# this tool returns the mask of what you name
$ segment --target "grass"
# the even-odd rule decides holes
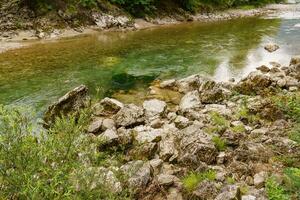
[[[218,136],[214,136],[212,139],[213,142],[216,148],[220,151],[224,151],[227,147],[226,141]]]
[[[234,133],[242,133],[246,131],[246,130],[244,125],[241,124],[230,128],[230,130]]]
[[[205,180],[214,181],[216,178],[216,172],[213,170],[210,170],[200,173],[193,172],[183,178],[182,180],[184,188],[189,192],[190,192],[196,189],[196,188],[201,182]]]

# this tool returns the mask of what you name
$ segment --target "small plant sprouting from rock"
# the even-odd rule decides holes
[[[196,189],[196,188],[199,184],[200,183],[205,180],[214,181],[216,178],[216,172],[213,170],[209,170],[201,173],[193,172],[183,178],[182,181],[185,189],[189,192],[190,192]]]

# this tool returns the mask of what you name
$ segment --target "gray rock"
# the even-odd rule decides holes
[[[218,191],[214,182],[205,180],[198,185],[195,191],[193,191],[193,195],[197,197],[197,199],[202,200],[213,200],[216,196]]]
[[[67,93],[56,102],[50,106],[48,107],[47,112],[46,110],[43,120],[44,118],[45,126],[47,127],[51,126],[54,122],[56,117],[58,117],[65,116],[69,114],[78,112],[81,109],[85,107],[89,104],[90,99],[88,95],[88,89],[86,86],[82,85],[80,86],[75,88]]]
[[[133,175],[133,176],[128,179],[129,186],[134,189],[141,189],[146,187],[148,183],[151,179],[151,168],[149,162],[148,163],[144,163],[142,167],[137,170]]]
[[[242,200],[256,200],[257,198],[255,196],[251,195],[243,195],[241,199]]]
[[[182,79],[177,81],[176,84],[177,87],[179,92],[186,93],[187,93],[194,90],[198,89],[204,79],[201,75],[196,74]]]
[[[176,159],[177,159],[179,153],[177,149],[176,148],[176,138],[175,140],[174,136],[170,136],[162,139],[159,144],[159,154],[160,158],[166,161],[170,161],[170,162]]]
[[[160,83],[160,87],[163,88],[173,88],[175,86],[176,82],[176,80],[174,79],[170,79],[172,80],[167,80]]]
[[[155,119],[150,122],[150,126],[153,128],[160,128],[164,125],[164,121],[161,120],[163,119],[158,118],[156,119]]]
[[[188,118],[178,115],[174,121],[174,122],[176,126],[176,127],[181,129],[187,127],[190,123]]]
[[[163,114],[167,106],[167,104],[163,101],[156,99],[150,99],[152,100],[148,100],[143,103],[143,107],[145,111],[145,115],[148,117],[158,116]]]
[[[109,98],[105,97],[107,98],[102,99],[100,102],[95,104],[92,109],[93,109],[93,114],[97,116],[109,116],[117,113],[120,109],[124,107],[123,103],[122,103],[115,99]]]
[[[121,126],[127,127],[128,126],[133,126],[141,123],[145,121],[143,109],[133,104],[128,104],[130,105],[126,105],[122,108],[119,111],[114,117],[115,122],[118,127]]]
[[[103,132],[104,131],[108,129],[114,130],[115,128],[115,124],[114,120],[106,118],[106,119],[103,120],[101,128]]]
[[[183,113],[187,112],[187,111],[201,108],[201,103],[198,91],[191,91],[193,92],[189,92],[184,96],[183,97],[179,105],[179,110]]]
[[[300,64],[300,55],[298,56],[293,56],[290,61],[290,66]]]
[[[183,196],[179,189],[176,187],[173,187],[169,188],[167,196],[167,200],[183,200]]]
[[[106,142],[104,143],[112,143],[118,140],[118,136],[116,131],[114,130],[108,129],[105,131],[100,135],[98,136],[102,138],[104,138],[102,139]]]
[[[271,53],[272,52],[273,52],[279,49],[279,46],[275,44],[268,44],[266,45],[265,45],[264,49]]]
[[[177,177],[173,175],[165,174],[159,174],[157,177],[157,181],[159,185],[164,186],[168,186],[172,185]]]
[[[134,130],[136,132],[136,136],[135,138],[138,142],[138,143],[142,144],[146,142],[159,142],[161,139],[163,134],[162,129],[154,129],[150,127],[142,126],[137,126],[139,127],[135,127]]]
[[[202,131],[201,126],[197,124],[194,124],[182,130],[181,129],[181,133],[180,150],[181,148],[179,160],[184,164],[197,166],[197,164],[201,161],[208,163],[213,163],[215,160],[217,155],[217,151],[212,141],[212,136]]]
[[[103,123],[103,119],[101,118],[97,118],[93,119],[92,123],[89,125],[88,130],[89,133],[97,134],[101,129],[102,123]]]
[[[263,187],[265,182],[268,177],[268,173],[264,171],[263,171],[261,172],[260,172],[254,175],[254,185],[256,188],[260,188]]]
[[[228,185],[223,188],[222,187],[221,193],[214,199],[217,200],[237,200],[241,199],[241,195],[240,188],[238,186],[234,185]]]

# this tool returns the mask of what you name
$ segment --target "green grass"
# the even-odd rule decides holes
[[[226,141],[223,139],[217,136],[214,136],[212,139],[213,142],[215,146],[219,151],[223,151],[226,150],[227,146]]]
[[[241,124],[230,128],[230,130],[234,133],[242,133],[246,131],[246,130],[244,125]]]
[[[208,170],[208,171],[200,173],[193,172],[183,178],[182,180],[184,188],[189,192],[190,192],[196,189],[196,188],[201,182],[205,180],[214,181],[216,178],[216,172],[212,170]]]

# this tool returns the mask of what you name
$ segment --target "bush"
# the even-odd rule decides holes
[[[35,124],[31,114],[23,109],[0,106],[0,199],[125,199],[130,195],[125,192],[120,194],[114,194],[108,189],[106,185],[101,185],[94,188],[88,187],[78,188],[72,178],[74,174],[79,173],[87,169],[91,169],[99,167],[104,162],[112,162],[113,156],[103,156],[103,153],[98,151],[98,147],[102,142],[95,137],[91,137],[87,134],[84,134],[89,117],[89,112],[83,111],[79,117],[70,116],[62,119],[57,119],[53,127],[48,132]],[[81,174],[81,178],[84,183],[91,180]]]
[[[275,178],[272,177],[268,179],[265,185],[267,194],[269,199],[270,200],[289,200],[290,198],[285,189],[276,182]]]

